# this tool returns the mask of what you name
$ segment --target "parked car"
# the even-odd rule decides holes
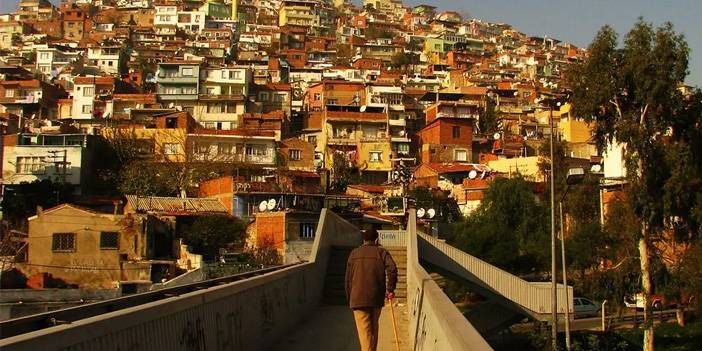
[[[630,296],[625,296],[624,303],[626,307],[631,308],[643,309],[645,304],[643,293],[637,293],[634,297]],[[663,295],[651,295],[651,305],[654,309],[658,310],[663,308],[667,304]]]
[[[580,297],[576,297],[573,299],[574,303],[574,318],[593,317],[599,315],[600,311],[600,305],[586,298]]]

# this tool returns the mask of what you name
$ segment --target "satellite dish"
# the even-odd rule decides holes
[[[399,133],[400,136],[405,136],[405,131],[403,130],[402,129]]]
[[[419,218],[423,218],[425,214],[425,212],[426,212],[424,208],[419,208],[417,211],[417,217]]]
[[[365,112],[366,110],[366,106],[364,105],[360,107],[360,112]]]
[[[595,173],[597,173],[601,172],[602,168],[603,167],[599,164],[593,164],[591,167],[591,171]]]
[[[271,211],[275,208],[276,204],[276,200],[274,199],[269,199],[267,202],[267,208],[270,212]]]
[[[501,138],[501,134],[498,132],[494,134],[493,137],[495,139],[499,139]]]
[[[262,201],[259,205],[259,211],[261,212],[265,212],[267,209],[267,201],[263,200],[265,201]]]
[[[471,179],[475,179],[477,176],[477,171],[475,170],[471,170],[469,173],[468,177]]]
[[[431,208],[427,210],[427,214],[429,218],[433,218],[436,214],[436,211],[432,208]]]

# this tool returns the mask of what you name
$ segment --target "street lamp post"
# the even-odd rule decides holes
[[[554,101],[557,108],[562,104],[554,99],[537,99],[535,103],[545,102],[549,112],[550,142],[550,197],[551,219],[551,325],[552,334],[551,337],[552,350],[557,350],[558,317],[557,312],[557,282],[556,277],[557,273],[556,242],[555,196],[554,155],[554,136],[553,109]]]
[[[565,234],[563,222],[563,204],[567,194],[572,184],[573,185],[582,182],[584,175],[584,170],[581,168],[571,168],[568,172],[566,179],[567,186],[565,191],[561,197],[559,204],[560,229],[561,239],[562,276],[564,289],[565,313],[565,334],[566,350],[571,351],[570,328],[570,315],[569,308],[570,306],[568,293],[566,264],[565,251]]]
[[[557,286],[556,277],[557,271],[556,248],[555,223],[555,188],[554,155],[554,140],[553,109],[551,105],[549,104],[550,141],[550,192],[551,214],[551,295],[552,327],[552,350],[557,351],[557,345],[558,321],[557,312]]]

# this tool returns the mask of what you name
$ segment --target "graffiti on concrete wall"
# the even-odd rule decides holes
[[[223,316],[220,312],[217,312],[215,317],[216,325],[216,330],[217,350],[244,350],[244,344],[242,324],[242,310],[241,306],[236,306],[233,310]]]
[[[186,350],[191,351],[203,351],[206,349],[205,344],[205,334],[201,319],[199,317],[194,321],[188,320],[181,330],[179,342],[181,346],[184,346]]]

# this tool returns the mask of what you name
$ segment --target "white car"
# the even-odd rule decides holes
[[[576,297],[573,299],[574,305],[574,318],[581,318],[590,316],[594,317],[599,315],[600,309],[601,309],[599,305],[588,299],[580,297]]]

